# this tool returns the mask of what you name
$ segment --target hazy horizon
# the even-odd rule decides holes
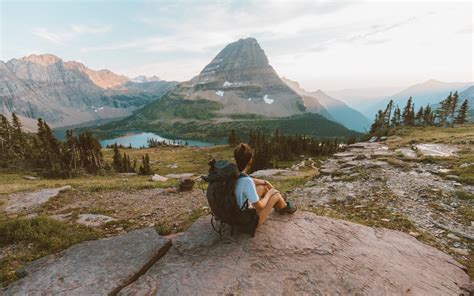
[[[281,77],[298,81],[302,87],[310,91],[321,89],[331,91],[350,89],[388,89],[401,88],[429,80],[473,82],[473,4],[469,2],[446,3],[432,2],[401,3],[385,2],[338,2],[234,1],[194,3],[190,1],[76,2],[59,1],[23,2],[1,1],[1,35],[0,60],[5,61],[35,53],[50,53],[67,60],[76,60],[95,70],[106,69],[132,78],[139,75],[157,76],[163,79],[183,81],[191,79],[228,43],[250,36],[256,38],[268,56],[270,63]]]

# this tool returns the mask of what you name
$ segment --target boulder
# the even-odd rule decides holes
[[[350,158],[354,157],[354,154],[350,152],[339,152],[341,153],[337,153],[333,154],[333,157],[337,159],[346,158]]]
[[[415,151],[409,148],[403,147],[396,150],[394,151],[400,153],[404,158],[411,159],[416,159],[417,157],[417,155]]]
[[[180,183],[179,184],[178,190],[181,192],[187,191],[191,191],[192,190],[195,183],[196,182],[192,179],[189,178],[185,179],[181,179]]]
[[[116,174],[120,177],[124,177],[123,178],[137,176],[139,175],[136,173],[131,172],[133,173],[120,173]]]
[[[107,223],[108,222],[109,222],[117,220],[113,218],[105,215],[95,214],[79,214],[76,223],[87,226],[94,227],[99,227]]]
[[[192,173],[183,173],[179,174],[167,174],[166,176],[167,178],[178,179],[184,179],[189,178],[194,176],[194,174]]]
[[[424,156],[445,157],[447,157],[456,156],[456,152],[459,150],[456,147],[443,144],[425,143],[427,144],[419,144],[414,146],[418,152]]]
[[[291,174],[291,172],[290,170],[282,169],[267,169],[265,170],[260,170],[256,171],[251,174],[252,177],[261,178],[269,177],[271,176],[283,174],[281,175],[287,175]]]
[[[51,198],[57,196],[61,192],[66,191],[71,189],[71,186],[67,185],[59,188],[53,188],[43,189],[35,192],[19,193],[11,194],[9,197],[4,210],[8,213],[18,213],[24,211],[29,211],[34,209],[46,202]]]
[[[445,253],[424,244],[407,234],[387,229],[377,229],[339,220],[318,216],[309,212],[300,211],[291,216],[273,214],[265,224],[258,228],[254,238],[241,234],[231,236],[225,231],[222,241],[211,227],[209,216],[196,221],[187,232],[175,238],[173,246],[163,258],[135,282],[123,289],[118,295],[290,295],[405,295],[460,295],[460,286],[469,284],[469,277],[458,262]]]
[[[150,180],[156,182],[165,182],[169,179],[166,177],[164,177],[158,174],[153,174],[155,175],[151,176]]]
[[[39,259],[26,266],[23,271],[26,276],[15,282],[2,291],[0,289],[0,294],[5,295],[105,295],[117,293],[120,289],[129,284],[142,274],[154,263],[165,254],[171,245],[171,241],[158,235],[154,229],[146,228],[119,236],[93,241],[86,242],[73,246],[62,252]]]

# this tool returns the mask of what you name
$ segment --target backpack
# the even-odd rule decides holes
[[[231,236],[235,228],[241,232],[250,234],[254,236],[256,228],[258,224],[258,216],[255,210],[248,207],[248,201],[239,209],[234,191],[238,178],[246,176],[240,173],[236,165],[224,160],[217,161],[214,159],[209,162],[209,175],[201,177],[209,183],[206,194],[208,202],[212,212],[211,224],[214,230],[222,236],[222,225],[226,224],[231,226]],[[217,229],[217,224],[219,228]]]

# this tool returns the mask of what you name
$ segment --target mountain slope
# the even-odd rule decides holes
[[[182,83],[173,91],[173,95],[179,96],[189,100],[204,99],[217,102],[222,106],[219,112],[223,114],[250,113],[273,117],[286,116],[304,112],[303,99],[284,84],[270,65],[264,52],[254,38],[245,38],[229,44],[195,77],[189,81]]]
[[[128,81],[127,77],[115,74],[107,70],[94,71],[77,62],[65,62],[58,57],[48,54],[42,55],[33,55],[19,59],[13,59],[5,63],[0,60],[0,113],[7,115],[15,112],[24,117],[35,119],[41,117],[54,126],[60,126],[71,125],[99,119],[128,116],[134,110],[141,107],[158,98],[165,92],[175,85],[175,83],[164,83],[150,92],[142,91],[131,87],[131,91],[122,85]]]
[[[314,92],[309,92],[303,89],[299,86],[298,82],[283,78],[282,80],[291,88],[296,92],[303,97],[305,106],[307,107],[307,111],[318,113],[330,119],[340,123],[350,129],[362,132],[368,128],[370,124],[369,120],[359,112],[351,108],[341,101],[331,97],[322,91],[318,90]],[[327,113],[327,116],[324,114]]]
[[[305,99],[285,84],[270,65],[267,58],[255,39],[248,38],[239,40],[228,45],[195,77],[189,81],[178,84],[176,88],[161,98],[138,110],[131,116],[117,122],[107,124],[99,128],[98,131],[128,130],[141,130],[154,131],[171,136],[194,138],[225,138],[231,129],[246,133],[251,129],[259,129],[266,132],[272,132],[278,127],[284,133],[302,133],[313,136],[337,136],[341,137],[357,134],[341,125],[317,114],[305,113]],[[311,109],[320,113],[327,114],[324,108],[312,99],[312,104],[307,104]]]
[[[402,91],[379,101],[361,111],[365,115],[370,119],[373,119],[377,111],[385,108],[391,98],[401,109],[405,105],[409,97],[413,97],[416,110],[421,106],[424,106],[428,104],[436,104],[447,97],[450,92],[456,91],[460,92],[472,85],[472,82],[445,82],[434,80],[428,80],[428,81],[411,86]]]

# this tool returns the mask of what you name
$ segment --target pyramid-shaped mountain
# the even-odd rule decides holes
[[[223,49],[218,54],[198,75],[189,81],[182,83],[173,91],[173,95],[191,100],[202,99],[218,102],[221,107],[219,112],[224,114],[251,113],[272,117],[281,117],[300,113],[305,110],[304,103],[301,97],[287,86],[279,77],[270,64],[264,52],[254,38],[245,38],[229,44]]]
[[[234,129],[242,137],[246,137],[251,129],[267,134],[273,133],[276,129],[285,134],[302,134],[318,137],[344,137],[357,134],[342,125],[329,119],[329,113],[322,107],[316,110],[312,104],[307,108],[303,97],[283,82],[271,66],[264,52],[254,38],[245,38],[229,44],[196,76],[191,80],[180,83],[171,91],[159,99],[138,110],[130,117],[101,126],[96,132],[108,132],[118,130],[145,130],[158,132],[163,135],[171,137],[212,139],[221,140],[227,137],[230,130]]]

